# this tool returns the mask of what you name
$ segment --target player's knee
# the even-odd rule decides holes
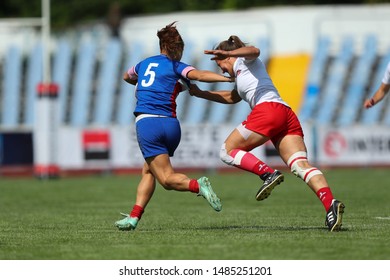
[[[220,159],[225,163],[229,165],[233,165],[234,159],[234,158],[230,156],[227,152],[226,148],[226,144],[224,143],[223,143],[220,150]]]
[[[292,173],[303,180],[307,183],[308,183],[313,176],[322,174],[322,172],[316,168],[311,166],[307,168],[302,167],[304,161],[307,165],[307,153],[302,151],[300,151],[295,153],[288,159],[287,163]]]

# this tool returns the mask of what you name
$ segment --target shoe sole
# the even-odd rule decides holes
[[[119,230],[124,231],[128,231],[135,230],[135,227],[131,226],[127,227],[119,227],[117,226]]]
[[[126,231],[135,230],[136,227],[134,225],[130,224],[127,226],[123,226],[116,224],[115,225],[118,229],[122,231]]]
[[[263,189],[260,189],[256,195],[256,200],[259,201],[266,199],[271,193],[275,187],[284,181],[284,176],[285,175],[281,174],[275,178],[273,182]]]
[[[219,198],[217,196],[213,190],[209,182],[208,178],[205,178],[203,182],[208,191],[208,192],[210,195],[209,199],[202,195],[208,202],[213,209],[218,212],[220,212],[222,209],[222,205]]]
[[[341,230],[342,222],[342,216],[344,212],[345,205],[343,203],[339,203],[339,204],[337,208],[337,220],[333,227],[329,230],[332,232],[335,231],[339,231]]]
[[[124,225],[120,224],[120,223],[122,220],[115,222],[115,226],[120,230],[122,231],[126,231],[135,230],[135,229],[137,225],[133,225],[132,223],[128,222],[128,223]],[[121,213],[119,213],[123,216],[128,216],[127,214]]]
[[[211,196],[209,201],[206,197],[206,199],[214,210],[218,212],[220,212],[222,208],[222,206],[219,198],[214,194],[212,190],[209,189]]]

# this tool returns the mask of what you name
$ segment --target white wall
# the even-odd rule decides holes
[[[256,39],[260,36],[269,36],[272,44],[271,52],[275,55],[297,53],[312,53],[316,46],[316,39],[319,34],[326,34],[331,36],[336,49],[340,38],[349,33],[357,39],[357,44],[361,43],[363,37],[369,33],[373,33],[378,36],[380,50],[383,51],[390,47],[390,4],[383,5],[341,6],[290,6],[253,9],[242,11],[199,12],[185,13],[177,13],[129,18],[124,21],[122,33],[124,39],[129,43],[135,40],[140,40],[146,43],[149,51],[154,52],[158,46],[158,42],[156,34],[157,30],[174,21],[178,21],[178,28],[184,39],[194,41],[198,46],[200,52],[205,47],[213,47],[208,42],[211,37],[215,43],[227,39],[229,35],[237,35],[247,42],[254,44]]]
[[[130,43],[136,40],[146,43],[146,50],[151,53],[158,51],[158,42],[156,34],[157,30],[174,21],[178,21],[178,27],[183,36],[185,41],[193,41],[201,54],[204,48],[209,48],[218,42],[227,39],[230,34],[238,35],[246,42],[256,45],[256,39],[260,36],[268,36],[271,41],[271,55],[302,53],[312,53],[316,46],[316,39],[319,34],[326,34],[332,36],[333,46],[336,50],[340,37],[349,34],[353,35],[357,42],[357,51],[364,36],[369,33],[378,35],[380,51],[386,51],[390,46],[390,3],[378,5],[362,5],[358,6],[348,5],[318,6],[287,6],[249,9],[241,11],[222,11],[173,13],[158,15],[133,17],[124,19],[123,24],[122,35],[126,42]],[[15,29],[15,23],[0,19],[0,59],[9,45],[11,44],[21,47],[25,52],[36,40],[40,40],[39,31],[29,28]],[[106,40],[108,32],[100,23],[95,26],[82,27],[77,30],[70,30],[67,34],[74,33],[87,35],[89,29],[89,36],[96,37]]]

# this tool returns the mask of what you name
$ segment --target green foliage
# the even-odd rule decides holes
[[[214,189],[222,199],[223,209],[220,213],[214,212],[204,199],[193,194],[165,190],[159,185],[136,230],[131,232],[120,232],[114,226],[114,222],[120,218],[119,212],[128,212],[133,205],[139,176],[95,176],[68,178],[50,181],[40,181],[33,179],[0,179],[0,259],[30,260],[41,259],[77,260],[84,259],[98,260],[125,259],[151,260],[156,259],[208,260],[251,259],[304,260],[321,259],[366,260],[389,259],[390,249],[388,245],[390,181],[387,169],[352,169],[348,170],[332,170],[325,173],[335,196],[347,204],[343,222],[345,228],[340,232],[330,233],[324,225],[325,211],[316,197],[303,182],[286,171],[286,181],[276,188],[267,200],[258,203],[254,197],[260,182],[256,176],[241,171],[229,174],[209,174]],[[191,174],[196,178],[201,174]]]
[[[198,11],[227,9],[231,10],[252,8],[257,7],[281,5],[309,5],[332,4],[364,4],[385,3],[389,0],[338,1],[334,0],[302,0],[298,1],[294,0],[290,1],[280,0],[276,1],[264,0],[210,0],[206,1],[202,0],[169,0],[162,2],[159,0],[114,0],[51,0],[52,25],[54,30],[64,28],[70,27],[93,20],[105,20],[111,7],[114,3],[118,3],[121,8],[122,17],[145,14],[158,14],[182,11]],[[29,1],[23,0],[2,0],[0,3],[0,18],[21,17],[41,17],[41,0],[33,0]]]

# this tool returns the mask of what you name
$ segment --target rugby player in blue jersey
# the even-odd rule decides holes
[[[139,146],[145,161],[142,171],[142,177],[138,186],[136,200],[130,214],[123,214],[125,217],[114,224],[121,230],[131,230],[135,229],[144,211],[154,192],[156,185],[156,179],[166,190],[188,191],[204,197],[215,211],[221,211],[222,207],[220,200],[214,192],[207,177],[202,177],[197,180],[188,178],[185,174],[175,172],[170,160],[179,144],[181,136],[180,124],[176,116],[176,99],[179,93],[187,88],[190,80],[206,82],[233,82],[234,78],[228,77],[209,71],[198,70],[188,64],[180,62],[184,48],[184,42],[174,22],[157,32],[160,46],[160,54],[145,59],[127,70],[123,78],[127,82],[136,86],[136,93],[137,103],[134,112],[136,119],[136,130]]]

